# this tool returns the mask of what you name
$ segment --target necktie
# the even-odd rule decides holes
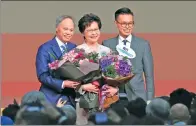
[[[124,44],[125,46],[128,41],[126,39],[122,41]]]
[[[62,54],[63,54],[67,52],[66,44],[62,45],[61,44]]]

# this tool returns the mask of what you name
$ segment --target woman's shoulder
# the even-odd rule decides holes
[[[75,48],[79,48],[80,49],[85,47],[85,44],[84,43],[79,45]]]
[[[101,57],[106,55],[110,53],[111,51],[111,49],[105,46],[101,45],[100,46],[100,52],[99,52]]]
[[[102,51],[107,51],[107,52],[111,50],[109,47],[104,46],[100,44],[100,47]]]

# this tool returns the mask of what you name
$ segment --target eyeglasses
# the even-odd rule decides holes
[[[126,26],[131,27],[134,25],[134,21],[127,23],[125,22],[121,23],[117,21],[115,21],[123,27],[128,27]]]
[[[91,33],[95,32],[99,32],[101,30],[97,29],[90,29],[86,30],[86,32]]]

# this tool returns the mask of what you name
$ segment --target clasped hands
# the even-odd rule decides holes
[[[89,84],[82,85],[82,90],[85,91],[91,92],[98,93],[99,89],[99,88],[96,84],[88,83]],[[110,97],[115,95],[116,93],[117,95],[118,89],[118,88],[107,85],[105,85],[106,90],[105,90],[102,92],[106,94],[106,96]],[[73,88],[75,89],[80,83],[78,82],[66,80],[63,82],[63,88],[67,87],[68,88]]]

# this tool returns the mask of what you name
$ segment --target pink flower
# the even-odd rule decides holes
[[[48,64],[49,68],[52,70],[59,68],[58,67],[59,62],[60,61],[56,60],[53,62]]]
[[[94,62],[94,60],[90,59],[89,58],[89,62],[95,63]]]
[[[119,62],[116,62],[115,65],[115,69],[119,69]]]

